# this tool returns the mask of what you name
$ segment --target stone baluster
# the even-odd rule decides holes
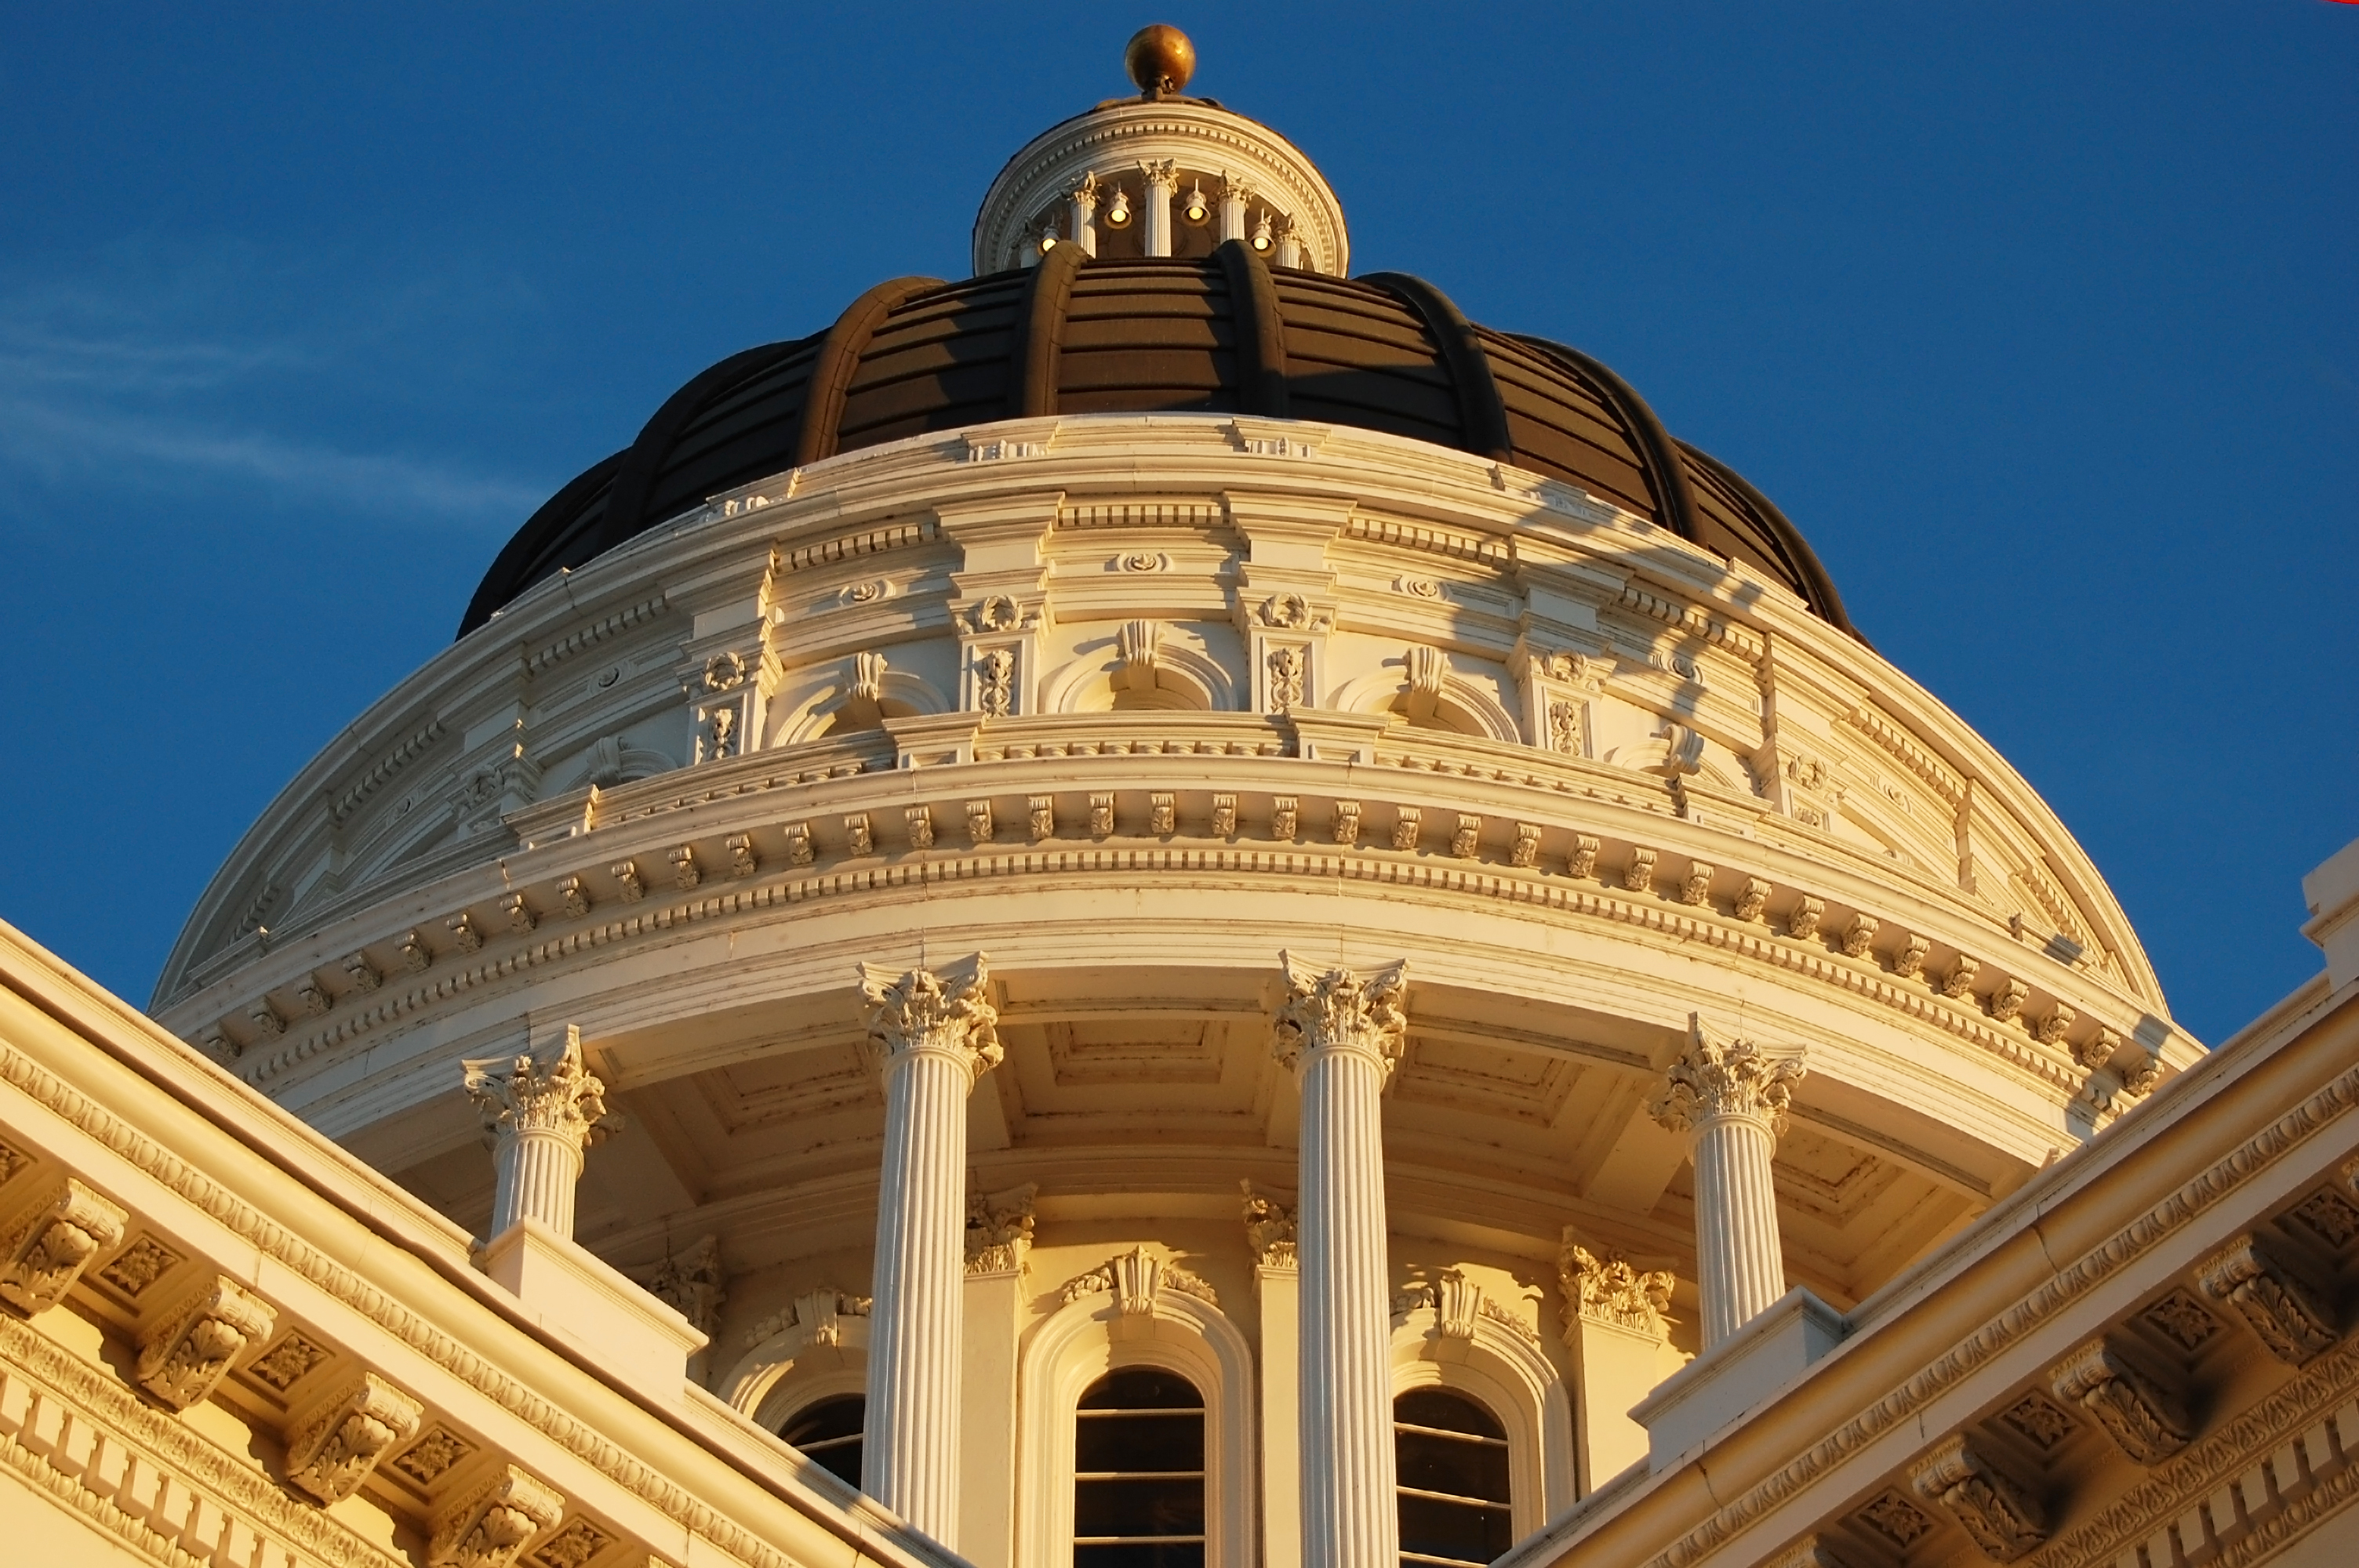
[[[1715,1039],[1692,1014],[1688,1046],[1669,1068],[1668,1080],[1647,1109],[1667,1130],[1689,1134],[1694,1167],[1694,1206],[1704,1346],[1709,1350],[1783,1296],[1786,1289],[1771,1170],[1776,1141],[1784,1131],[1794,1087],[1805,1075],[1799,1051],[1772,1055],[1748,1041]]]
[[[622,1127],[622,1118],[605,1108],[602,1081],[584,1067],[579,1028],[568,1025],[562,1054],[545,1066],[529,1054],[464,1061],[464,1086],[495,1138],[496,1184],[490,1234],[496,1238],[524,1218],[535,1219],[569,1240],[574,1229],[575,1196],[586,1147]]]
[[[1151,257],[1169,257],[1172,253],[1172,221],[1178,179],[1173,159],[1144,163],[1145,187],[1143,208],[1145,254]]]
[[[867,1024],[866,1054],[883,1080],[887,1108],[875,1254],[862,1486],[864,1491],[942,1545],[953,1546],[959,1510],[960,1394],[966,1218],[966,1099],[976,1079],[1001,1060],[984,954],[955,965],[899,974],[864,964],[858,968]]]
[[[1280,953],[1288,990],[1275,1028],[1277,1054],[1297,1072],[1301,1096],[1297,1225],[1299,1290],[1299,1438],[1303,1568],[1390,1568],[1398,1559],[1389,1366],[1390,1297],[1380,1105],[1385,1082],[1404,1047],[1405,964],[1396,962],[1364,978],[1343,968],[1321,970]]]

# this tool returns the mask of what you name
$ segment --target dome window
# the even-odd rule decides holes
[[[1206,1561],[1205,1411],[1201,1393],[1183,1376],[1156,1368],[1136,1368],[1114,1371],[1090,1386],[1079,1400],[1076,1415],[1073,1568],[1201,1568]]]
[[[864,1395],[852,1394],[821,1400],[794,1413],[780,1426],[779,1437],[822,1468],[854,1487],[860,1487],[864,1425]]]
[[[1404,1564],[1481,1564],[1490,1563],[1512,1544],[1508,1449],[1504,1427],[1488,1410],[1457,1392],[1430,1388],[1405,1392],[1395,1400],[1395,1432],[1401,1560]]]

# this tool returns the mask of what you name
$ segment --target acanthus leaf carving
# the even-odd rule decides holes
[[[509,1464],[438,1513],[426,1554],[429,1568],[509,1568],[533,1537],[557,1525],[566,1506],[560,1493],[520,1468]]]
[[[968,1200],[964,1237],[965,1268],[969,1273],[995,1272],[1019,1272],[1027,1266],[1036,1223],[1037,1184],[1029,1183],[995,1194],[972,1194]]]
[[[1339,800],[1335,803],[1332,827],[1333,841],[1340,846],[1353,847],[1357,844],[1361,828],[1362,804],[1355,800]]]
[[[2058,1398],[2086,1410],[2131,1459],[2144,1465],[2158,1465],[2180,1452],[2193,1438],[2193,1429],[2180,1394],[2138,1369],[2100,1336],[2077,1347],[2049,1372],[2050,1386]]]
[[[288,1428],[286,1467],[288,1483],[323,1505],[331,1505],[357,1490],[385,1455],[417,1434],[424,1410],[419,1401],[374,1373],[365,1373]]]
[[[1669,1130],[1683,1132],[1709,1120],[1739,1117],[1761,1122],[1777,1137],[1784,1133],[1795,1086],[1806,1076],[1805,1060],[1799,1050],[1774,1054],[1746,1039],[1721,1040],[1704,1026],[1699,1015],[1691,1014],[1688,1045],[1668,1068],[1665,1084],[1647,1106],[1648,1114]]]
[[[585,1066],[578,1027],[568,1026],[563,1050],[546,1066],[530,1054],[464,1060],[462,1087],[481,1116],[484,1128],[504,1143],[519,1137],[542,1134],[559,1136],[577,1150],[593,1145],[624,1126],[623,1117],[605,1107],[603,1082]]]
[[[1675,1277],[1668,1271],[1640,1271],[1619,1256],[1599,1257],[1577,1241],[1572,1227],[1565,1227],[1558,1262],[1565,1332],[1569,1340],[1582,1317],[1641,1333],[1660,1341],[1668,1338],[1669,1321],[1666,1318]]]
[[[1815,897],[1804,896],[1799,900],[1793,911],[1787,918],[1787,935],[1794,941],[1808,941],[1816,937],[1825,909],[1824,902]]]
[[[1115,1297],[1116,1311],[1123,1316],[1153,1316],[1159,1294],[1165,1291],[1189,1295],[1217,1307],[1217,1296],[1210,1283],[1140,1245],[1068,1281],[1060,1290],[1060,1299],[1068,1305],[1093,1294],[1110,1293]]]
[[[276,1309],[225,1276],[218,1276],[141,1334],[134,1379],[158,1401],[172,1411],[183,1410],[209,1399],[235,1359],[248,1346],[267,1337],[276,1320]]]
[[[727,1301],[726,1276],[723,1269],[718,1237],[706,1234],[679,1254],[668,1253],[644,1284],[647,1293],[675,1310],[710,1341],[718,1332],[722,1308]]]
[[[93,1259],[121,1243],[128,1219],[125,1210],[70,1176],[19,1219],[5,1242],[5,1266],[0,1266],[0,1297],[28,1316],[38,1315],[60,1301]]]
[[[1737,920],[1750,924],[1762,922],[1767,901],[1775,891],[1774,884],[1760,877],[1750,877],[1732,911]]]
[[[1287,990],[1276,1022],[1274,1039],[1277,1056],[1283,1065],[1295,1066],[1306,1051],[1347,1050],[1366,1053],[1387,1076],[1405,1047],[1406,960],[1397,960],[1362,977],[1351,969],[1341,967],[1321,970],[1282,951],[1279,956]]]
[[[1295,1209],[1266,1192],[1257,1191],[1249,1179],[1241,1181],[1243,1218],[1248,1248],[1260,1267],[1294,1269],[1298,1262]]]
[[[864,1050],[874,1067],[882,1073],[895,1061],[917,1052],[945,1052],[974,1076],[997,1065],[1005,1054],[996,1034],[996,1011],[989,999],[988,957],[978,953],[937,969],[919,968],[901,973],[864,963],[857,967],[865,1021]]]
[[[1920,1498],[1943,1509],[1991,1560],[2012,1563],[2044,1544],[2049,1532],[2046,1517],[2035,1495],[2017,1478],[1994,1463],[1962,1433],[1943,1440],[1909,1469],[1911,1487]]]
[[[2246,1232],[2212,1254],[2196,1271],[2198,1284],[2212,1301],[2234,1308],[2273,1355],[2298,1368],[2332,1346],[2340,1336],[2335,1319],[2322,1291],[2302,1271],[2254,1234]]]

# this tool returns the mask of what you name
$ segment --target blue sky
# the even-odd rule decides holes
[[[1641,4],[1488,7],[849,6],[34,7],[0,8],[0,555],[8,752],[0,772],[0,914],[137,1001],[211,871],[285,781],[364,706],[446,643],[484,566],[539,499],[632,434],[679,382],[736,348],[821,329],[868,283],[911,272],[962,276],[973,208],[1002,160],[1036,130],[1125,88],[1119,49],[1141,22],[1173,20],[1199,42],[1198,90],[1277,126],[1321,161],[1352,220],[1355,265],[1428,276],[1480,321],[1575,342],[1616,366],[1684,436],[1754,478],[1812,538],[1869,637],[2008,754],[2082,840],[2141,929],[2183,1023],[2216,1041],[2317,968],[2299,925],[2299,875],[2359,832],[2354,495],[2359,493],[2359,7],[2292,0],[2208,4]]]

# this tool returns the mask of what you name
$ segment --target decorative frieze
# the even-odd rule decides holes
[[[1910,1483],[1919,1497],[1942,1509],[1993,1562],[2012,1563],[2038,1549],[2048,1540],[2049,1525],[2035,1494],[2025,1484],[1999,1466],[1963,1433],[1946,1438],[1909,1468]]]
[[[385,1456],[417,1433],[423,1414],[421,1403],[374,1373],[364,1373],[288,1428],[286,1470],[288,1483],[323,1505],[332,1505],[356,1491]]]
[[[1248,1249],[1260,1267],[1293,1269],[1298,1265],[1295,1210],[1269,1194],[1256,1190],[1249,1179],[1240,1182],[1243,1202],[1243,1219]]]
[[[1572,1227],[1566,1227],[1558,1260],[1564,1328],[1569,1341],[1582,1317],[1642,1334],[1659,1341],[1668,1339],[1669,1325],[1666,1316],[1675,1279],[1669,1271],[1640,1271],[1619,1256],[1598,1257],[1575,1239]]]
[[[275,1308],[226,1277],[218,1276],[141,1334],[133,1379],[168,1410],[183,1410],[208,1399],[239,1355],[250,1345],[267,1337],[276,1320]]]
[[[534,1536],[558,1524],[566,1506],[561,1494],[518,1467],[509,1464],[438,1512],[427,1551],[428,1568],[509,1568]]]
[[[121,1242],[128,1217],[125,1210],[70,1176],[19,1217],[0,1248],[5,1248],[5,1267],[0,1267],[0,1298],[29,1317],[45,1312],[62,1299],[92,1260]]]
[[[2161,1464],[2184,1449],[2193,1437],[2193,1428],[2180,1395],[2135,1366],[2101,1337],[2084,1343],[2049,1371],[2049,1382],[2057,1397],[2087,1411],[2132,1460],[2148,1466]]]
[[[964,1242],[965,1266],[968,1272],[1020,1272],[1026,1267],[1035,1231],[1038,1184],[1028,1183],[995,1194],[973,1194],[968,1197]]]
[[[2328,1296],[2304,1271],[2255,1234],[2245,1233],[2214,1253],[2195,1271],[2198,1285],[2212,1301],[2234,1308],[2276,1357],[2299,1368],[2333,1345],[2340,1336]]]

